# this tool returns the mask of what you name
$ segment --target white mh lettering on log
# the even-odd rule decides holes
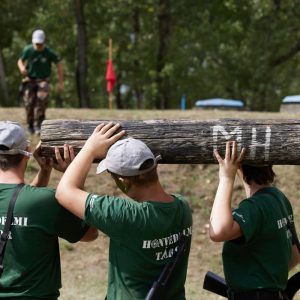
[[[266,126],[265,135],[265,141],[263,142],[258,142],[257,139],[257,131],[255,127],[252,128],[252,134],[250,144],[248,150],[250,151],[249,155],[252,160],[255,159],[256,155],[256,151],[257,147],[264,147],[264,158],[267,162],[269,159],[270,148],[271,134],[271,128],[268,126]],[[236,140],[238,144],[238,150],[240,151],[241,147],[242,137],[242,128],[238,126],[233,129],[233,130],[229,132],[223,127],[225,126],[215,125],[217,126],[213,126],[213,139],[214,143],[213,150],[217,149],[217,142],[220,135],[229,141],[230,140]]]

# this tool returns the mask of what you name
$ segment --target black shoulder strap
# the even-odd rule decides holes
[[[9,236],[9,232],[11,225],[13,216],[13,212],[16,200],[20,191],[24,185],[24,183],[20,183],[22,184],[18,184],[14,191],[14,192],[10,201],[7,213],[7,215],[3,231],[0,238],[0,277],[3,271],[3,264],[2,264],[4,257],[5,247]]]

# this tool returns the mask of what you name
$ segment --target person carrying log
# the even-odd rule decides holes
[[[58,84],[58,88],[61,93],[64,89],[63,72],[63,68],[59,57],[50,47],[45,44],[45,34],[43,30],[39,29],[33,32],[32,37],[32,44],[27,45],[24,49],[17,63],[20,72],[23,77],[21,88],[21,93],[26,112],[26,117],[29,134],[40,134],[41,125],[46,116],[46,110],[48,105],[49,91],[50,91],[49,80],[51,73],[51,69],[52,63],[55,63],[57,67]]]
[[[212,240],[218,242],[224,242],[222,258],[225,277],[228,288],[228,298],[236,300],[271,300],[287,299],[283,291],[287,284],[289,270],[299,263],[300,257],[298,249],[299,245],[294,223],[293,210],[291,204],[285,195],[273,185],[275,175],[271,165],[255,166],[241,163],[246,152],[244,147],[238,155],[236,142],[227,142],[224,160],[216,149],[214,153],[219,163],[219,183],[212,209],[210,219],[209,235]],[[236,172],[243,182],[247,198],[239,203],[238,207],[232,211],[231,200]]]
[[[59,290],[61,286],[61,273],[58,237],[62,238],[71,242],[94,240],[98,235],[98,230],[90,228],[78,218],[59,205],[55,198],[55,190],[47,187],[53,167],[62,172],[67,168],[74,154],[71,148],[65,146],[63,159],[57,149],[55,150],[57,163],[45,160],[40,154],[40,145],[35,150],[33,155],[39,165],[40,169],[30,185],[25,183],[25,171],[31,154],[24,129],[18,123],[4,121],[0,123],[0,254],[0,299],[27,299],[34,300],[41,299],[56,300],[59,296]]]
[[[125,134],[125,130],[118,132],[120,125],[110,123],[97,126],[69,167],[64,174],[57,188],[56,196],[60,204],[92,226],[97,228],[109,236],[110,240],[109,253],[109,263],[107,300],[123,299],[121,300],[144,299],[151,287],[153,282],[157,280],[165,265],[172,260],[179,248],[181,236],[187,240],[187,248],[176,269],[176,275],[171,280],[165,294],[156,299],[175,300],[185,299],[185,285],[192,230],[192,213],[187,201],[180,195],[171,195],[164,190],[160,183],[157,172],[157,163],[160,157],[155,157],[149,148],[142,141],[131,138],[121,139]],[[96,159],[102,160],[97,168],[97,173],[107,171],[125,196],[121,197],[106,195],[104,191],[100,194],[84,191],[84,185],[92,163]]]

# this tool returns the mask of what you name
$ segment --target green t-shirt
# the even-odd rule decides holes
[[[107,300],[140,300],[144,299],[154,280],[158,279],[160,273],[163,267],[171,258],[174,253],[177,249],[179,236],[183,233],[188,239],[188,250],[181,261],[176,273],[176,278],[174,278],[169,288],[167,297],[164,300],[172,299],[173,300],[185,299],[184,283],[185,284],[192,229],[192,217],[191,210],[187,202],[179,195],[174,195],[174,201],[170,203],[164,203],[151,201],[143,202],[138,202],[128,199],[90,194],[86,200],[85,220],[88,224],[99,229],[110,237],[109,260],[108,289],[107,296]]]
[[[29,77],[33,79],[44,79],[49,77],[51,73],[51,63],[57,63],[61,60],[52,49],[45,45],[44,49],[42,51],[38,51],[34,48],[32,44],[31,45],[26,46],[23,51],[20,57],[22,60],[26,62],[26,67]]]
[[[242,201],[237,209],[233,211],[233,218],[240,226],[243,233],[243,237],[236,240],[224,242],[223,251],[223,261],[225,277],[227,283],[230,289],[234,291],[243,291],[263,288],[272,290],[277,289],[285,289],[288,277],[288,268],[291,257],[291,250],[292,244],[291,237],[291,233],[287,226],[287,220],[293,221],[293,211],[290,203],[283,193],[274,187],[262,188],[251,197]]]
[[[55,198],[55,190],[48,188],[38,188],[27,185],[25,185],[21,191],[16,202],[14,210],[14,220],[12,224],[3,262],[4,267],[4,271],[0,279],[0,299],[8,299],[16,297],[19,299],[29,297],[25,299],[57,299],[61,285],[60,258],[59,251],[58,236],[71,242],[75,242],[81,239],[87,229],[83,221],[71,214],[59,205]],[[15,184],[0,184],[0,230],[2,234],[4,226],[9,202],[16,186]]]

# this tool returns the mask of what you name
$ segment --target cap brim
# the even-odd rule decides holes
[[[101,161],[97,167],[96,172],[96,174],[99,174],[107,170],[106,161],[105,159]]]
[[[40,39],[33,39],[32,42],[34,44],[44,44],[44,40]]]

